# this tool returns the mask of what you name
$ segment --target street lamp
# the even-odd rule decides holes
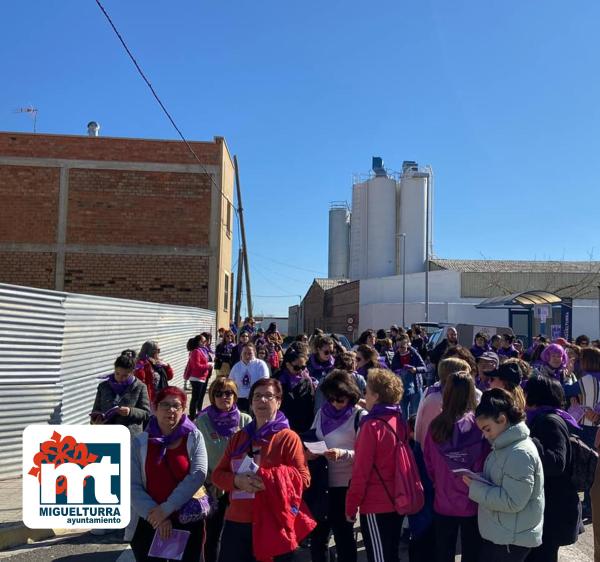
[[[402,325],[404,329],[406,327],[405,318],[405,306],[406,284],[406,233],[401,233],[397,235],[402,239]]]

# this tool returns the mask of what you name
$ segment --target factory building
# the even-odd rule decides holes
[[[484,308],[486,299],[537,290],[553,293],[570,310],[568,327],[549,322],[540,328],[549,336],[587,334],[594,338],[600,337],[600,312],[599,308],[600,262],[589,261],[583,262],[439,259],[433,256],[433,172],[430,166],[421,167],[415,161],[404,161],[401,173],[385,169],[381,158],[374,157],[371,171],[365,176],[356,176],[353,182],[351,210],[345,203],[335,202],[329,210],[329,280],[315,279],[302,303],[290,310],[295,322],[290,322],[290,334],[293,330],[310,332],[315,326],[330,331],[356,333],[369,328],[389,327],[392,323],[408,325],[425,321],[456,324],[463,323],[485,326],[508,326],[515,322],[514,331],[523,337],[522,318],[509,304]],[[530,319],[529,331],[539,328],[538,319]],[[351,291],[344,289],[344,285],[352,283]],[[343,318],[351,321],[344,326]],[[346,295],[341,301],[338,294]]]

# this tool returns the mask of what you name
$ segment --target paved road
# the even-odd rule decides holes
[[[128,546],[121,541],[122,532],[114,532],[103,536],[95,536],[88,533],[62,540],[47,541],[30,545],[13,550],[0,553],[0,562],[5,559],[9,562],[45,562],[51,560],[66,562],[134,562],[134,558]],[[593,540],[591,527],[586,525],[586,531],[576,545],[561,549],[560,562],[593,562]],[[300,558],[301,562],[310,562],[310,556],[307,550],[302,550]],[[362,546],[359,550],[359,562],[367,562]],[[401,555],[401,562],[408,562],[408,555],[403,551]]]

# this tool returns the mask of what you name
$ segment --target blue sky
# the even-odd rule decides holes
[[[201,2],[197,1],[103,0],[106,7],[186,136],[197,141],[223,135],[240,162],[253,282],[256,312],[283,314],[299,297],[274,295],[304,295],[313,277],[327,273],[327,214],[329,201],[351,199],[351,174],[368,171],[372,155],[381,155],[389,168],[399,170],[404,159],[432,165],[436,176],[434,249],[436,256],[457,258],[554,259],[600,259],[597,225],[600,172],[597,133],[600,128],[600,81],[598,69],[600,2],[579,1],[576,9],[560,0],[467,0],[373,1],[337,0],[289,2],[278,0]],[[3,1],[0,18],[1,69],[0,130],[31,131],[31,120],[12,111],[29,103],[39,108],[38,132],[82,134],[89,119],[100,121],[102,135],[175,139],[176,135],[132,65],[93,0],[40,1]]]

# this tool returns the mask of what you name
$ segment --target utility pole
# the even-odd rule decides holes
[[[241,187],[239,177],[239,168],[236,154],[234,157],[234,162],[236,185],[238,204],[238,210],[240,223],[243,253],[243,262],[245,273],[246,288],[247,308],[247,317],[253,317],[252,306],[252,302],[250,276],[248,261],[248,252],[245,229],[241,191]]]
[[[237,277],[236,282],[235,303],[234,322],[237,329],[241,324],[241,304],[242,282],[243,271],[242,254],[242,249],[240,246],[238,254]]]

